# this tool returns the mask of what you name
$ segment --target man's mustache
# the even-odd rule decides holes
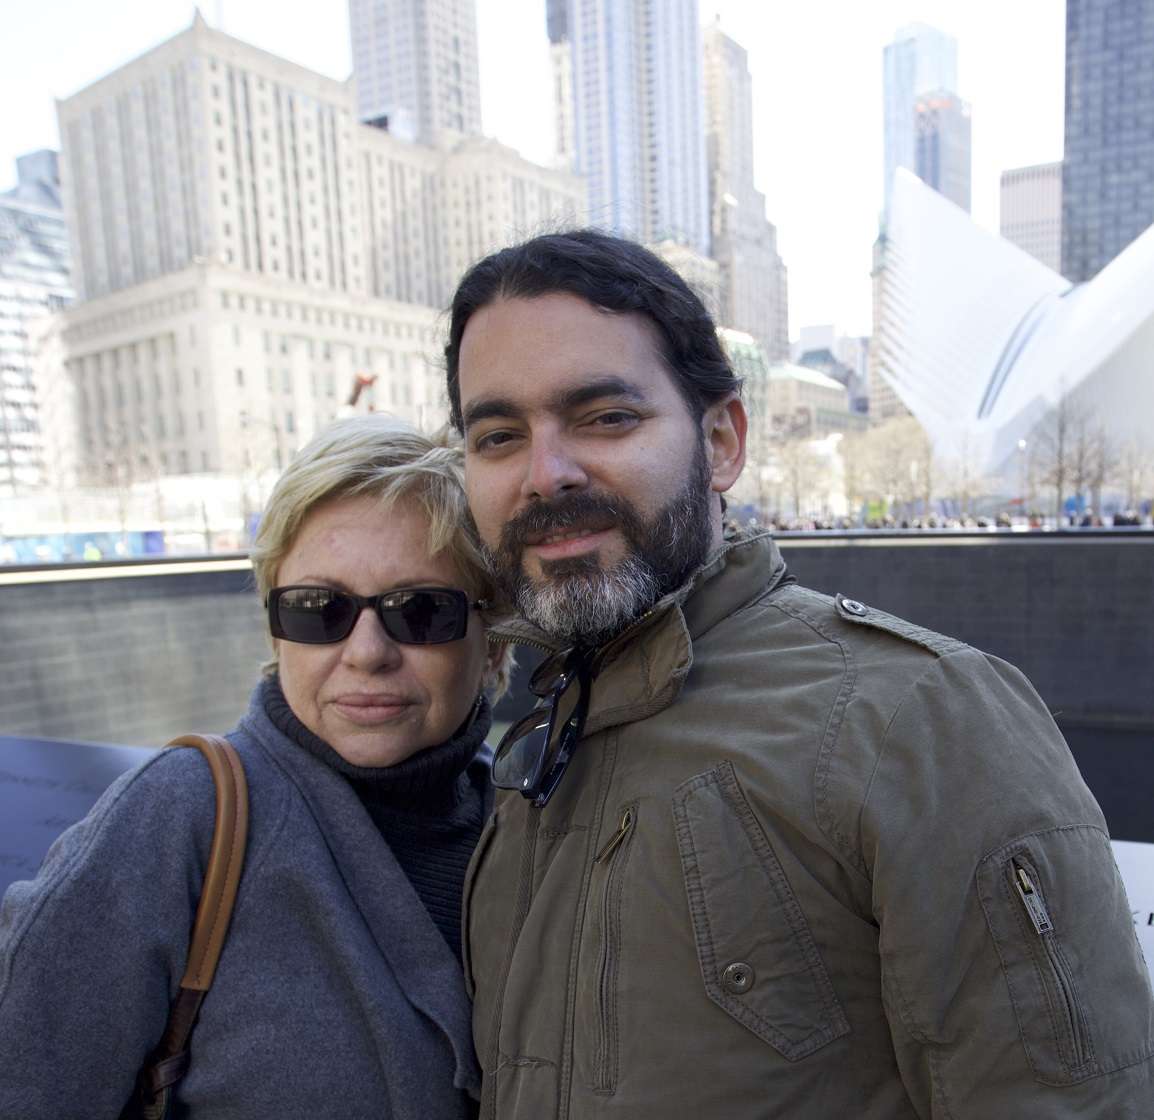
[[[578,526],[605,526],[629,519],[629,513],[623,510],[621,504],[606,496],[586,492],[564,495],[554,500],[541,500],[527,507],[507,523],[502,530],[499,549],[507,555],[515,556],[530,542],[550,533]]]

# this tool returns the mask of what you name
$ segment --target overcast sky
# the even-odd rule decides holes
[[[802,325],[832,321],[848,333],[869,333],[870,321],[869,267],[881,196],[882,161],[881,50],[905,22],[924,21],[947,31],[959,40],[959,90],[973,108],[973,212],[978,223],[997,229],[999,176],[1004,169],[1062,158],[1065,0],[701,0],[703,21],[720,15],[722,27],[747,48],[754,82],[757,185],[764,193],[790,275],[790,330],[795,337]],[[0,189],[14,181],[13,158],[26,151],[58,144],[53,99],[69,95],[190,24],[194,6],[176,0],[9,0],[4,15],[0,62]],[[484,129],[531,158],[546,159],[551,151],[550,87],[543,0],[478,0]],[[208,0],[200,6],[208,21],[249,42],[334,77],[343,78],[351,71],[346,0],[315,0],[297,5],[273,0]]]

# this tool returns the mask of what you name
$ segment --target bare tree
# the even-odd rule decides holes
[[[789,440],[779,446],[777,459],[783,482],[796,518],[801,518],[813,513],[824,512],[824,491],[827,480],[826,464],[807,440]]]
[[[846,498],[849,505],[859,507],[864,502],[884,503],[893,513],[902,508],[907,513],[919,499],[927,512],[931,508],[937,471],[930,440],[921,425],[911,416],[894,418],[874,428],[845,437],[842,442],[841,452],[845,466]]]
[[[870,450],[867,431],[846,434],[840,442],[839,451],[842,460],[844,492],[847,507],[851,512],[861,510],[873,496],[871,492],[869,472],[869,458]]]
[[[1065,393],[1035,428],[1031,440],[1041,483],[1053,488],[1055,517],[1060,523],[1068,492],[1083,498],[1089,496],[1095,509],[1100,511],[1102,488],[1114,473],[1118,454],[1105,425],[1100,421],[1091,405]]]
[[[1144,439],[1140,437],[1132,437],[1121,445],[1113,462],[1111,480],[1123,490],[1127,508],[1135,511],[1154,490],[1154,438],[1148,436]]]

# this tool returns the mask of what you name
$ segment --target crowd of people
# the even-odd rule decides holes
[[[925,530],[979,531],[984,530],[1032,530],[1039,531],[1070,528],[1154,527],[1151,517],[1131,508],[1101,516],[1090,510],[1056,519],[1036,512],[1024,517],[1004,511],[995,515],[961,516],[936,515],[907,517],[888,516],[859,519],[847,517],[788,517],[774,514],[763,524],[777,532],[831,532]],[[755,526],[761,523],[756,517],[750,517],[747,523]]]

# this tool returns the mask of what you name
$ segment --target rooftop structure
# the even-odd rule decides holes
[[[880,326],[880,373],[928,431],[938,452],[947,457],[969,454],[987,474],[1011,471],[1018,445],[1066,394],[1088,402],[1110,402],[1109,424],[1120,438],[1147,429],[1154,405],[1154,226],[1131,244],[1091,282],[1075,285],[1006,240],[985,230],[910,173],[897,174],[888,237],[886,290]]]

